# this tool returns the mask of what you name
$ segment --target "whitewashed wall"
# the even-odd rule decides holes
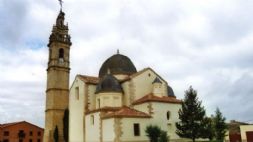
[[[69,104],[69,140],[72,142],[83,142],[84,136],[84,124],[83,120],[84,116],[84,98],[85,100],[84,93],[84,86],[85,86],[84,82],[77,78],[76,78],[72,85],[71,89],[70,87]],[[77,99],[76,92],[75,88],[78,87],[79,87],[79,99]]]
[[[85,123],[86,127],[85,129],[86,131],[86,135],[85,140],[86,138],[85,142],[99,142],[100,134],[99,130],[100,126],[100,117],[99,119],[100,112],[96,112],[96,113],[89,114],[85,116],[86,124]],[[92,124],[92,120],[91,119],[93,115],[94,117],[94,124]]]
[[[110,118],[112,119],[104,119],[102,123],[103,138],[103,142],[113,142],[115,137],[114,128],[114,118]]]

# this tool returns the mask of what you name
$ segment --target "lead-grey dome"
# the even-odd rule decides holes
[[[102,65],[99,71],[99,77],[101,78],[105,75],[106,75],[108,70],[110,70],[111,74],[115,75],[118,74],[125,74],[130,75],[137,72],[137,71],[134,65],[130,59],[126,56],[119,54],[115,54],[106,60]]]
[[[96,88],[96,92],[94,93],[107,92],[122,92],[122,88],[120,83],[119,82],[114,76],[110,74],[106,74],[100,81],[97,86]]]
[[[170,97],[176,97],[173,90],[170,86],[167,86],[167,95]]]

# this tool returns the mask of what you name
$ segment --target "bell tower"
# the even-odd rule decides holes
[[[64,24],[64,18],[65,14],[61,9],[56,20],[56,24],[53,27],[53,29],[49,39],[48,47],[49,49],[49,55],[47,73],[47,78],[46,99],[45,122],[44,142],[54,142],[54,132],[57,126],[58,130],[58,142],[64,142],[63,133],[63,124],[64,110],[68,108],[69,98],[69,79],[70,67],[69,56],[71,43],[70,36],[68,33],[68,25]]]

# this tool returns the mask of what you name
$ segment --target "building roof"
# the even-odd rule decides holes
[[[87,115],[98,112],[105,112],[116,111],[120,109],[122,107],[111,107],[105,106],[107,107],[103,107],[98,109],[86,111],[85,114]]]
[[[235,120],[231,120],[229,124],[228,122],[228,129],[230,134],[236,134],[240,133],[240,125],[250,125],[248,123],[236,121]]]
[[[136,68],[130,59],[126,56],[119,54],[115,54],[106,60],[102,65],[99,71],[99,77],[101,78],[105,75],[106,75],[108,69],[110,70],[113,75],[118,74],[125,74],[130,75],[137,72]]]
[[[134,102],[131,104],[136,105],[148,102],[155,102],[166,103],[181,104],[182,102],[182,101],[177,99],[174,97],[166,96],[160,97],[153,95],[155,94],[149,93],[151,94],[146,95],[143,97],[139,99],[134,101]]]
[[[117,79],[112,75],[110,74],[106,74],[100,81],[96,88],[96,92],[94,93],[107,92],[123,92],[121,85]]]
[[[12,126],[24,123],[31,125],[40,129],[43,129],[44,131],[44,129],[38,126],[28,122],[24,121],[20,121],[18,122],[14,122],[2,124],[0,124],[0,128],[5,128],[11,126]]]
[[[167,88],[167,95],[170,97],[176,97],[172,88],[168,85]]]
[[[157,77],[156,77],[154,81],[153,80],[152,84],[157,83],[162,83],[160,79]]]
[[[110,112],[105,113],[102,118],[104,119],[109,118],[151,118],[151,116],[150,115],[140,111],[130,108],[126,106],[121,107],[119,110],[118,110]]]
[[[77,77],[78,77],[83,81],[86,83],[93,84],[98,84],[99,80],[99,79],[100,78],[91,76],[83,75],[77,75]]]

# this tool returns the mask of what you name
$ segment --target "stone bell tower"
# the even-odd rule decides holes
[[[48,48],[49,46],[49,56],[47,72],[47,80],[46,99],[45,122],[44,142],[54,142],[54,132],[57,126],[58,130],[59,142],[64,142],[63,133],[63,123],[64,111],[68,108],[69,98],[69,77],[70,67],[69,56],[71,43],[70,36],[68,33],[68,25],[64,25],[64,18],[65,14],[61,9],[56,20],[56,24],[53,27],[53,29],[49,39]]]

